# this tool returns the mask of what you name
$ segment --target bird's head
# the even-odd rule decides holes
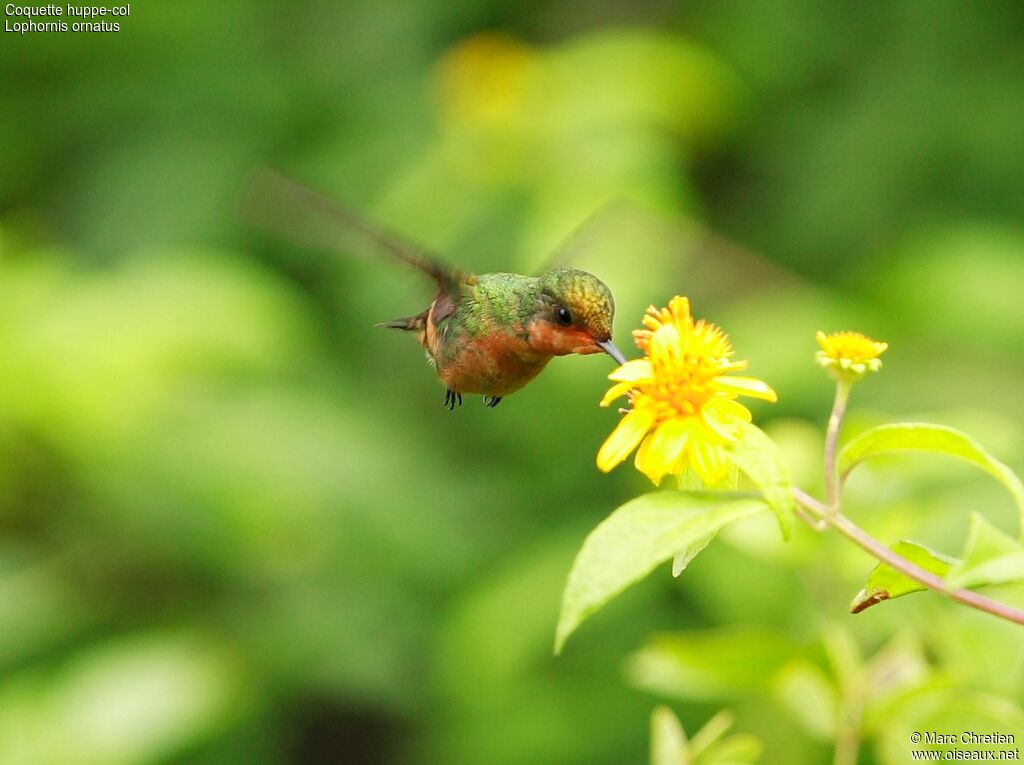
[[[612,326],[614,315],[614,300],[608,287],[596,277],[586,272],[568,268],[555,268],[539,276],[541,291],[536,310],[528,326],[530,347],[539,353],[555,356],[606,352],[620,364],[625,363],[625,358],[612,342]]]

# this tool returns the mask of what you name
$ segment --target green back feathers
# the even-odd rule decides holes
[[[491,273],[478,276],[477,281],[461,294],[456,319],[471,335],[476,336],[495,331],[514,333],[522,332],[537,310],[541,292],[537,279],[510,273]]]
[[[567,268],[556,268],[534,278],[508,273],[484,274],[458,298],[455,323],[473,336],[495,331],[523,333],[534,320],[544,319],[556,322],[556,310],[562,306],[569,311],[574,325],[588,328],[598,337],[610,337],[614,308],[614,302],[610,291],[604,283],[588,272]]]

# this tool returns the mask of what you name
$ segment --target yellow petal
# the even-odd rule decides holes
[[[638,348],[645,351],[649,346],[650,339],[652,332],[646,329],[642,329],[638,330],[633,330],[632,334],[634,341]]]
[[[661,360],[664,366],[666,364],[675,366],[681,363],[681,337],[677,328],[671,324],[665,324],[656,330],[651,338],[648,357],[652,359]]]
[[[720,370],[721,374],[725,374],[731,372],[745,370],[748,366],[748,362],[745,360],[741,360],[732,362],[724,361],[720,363]]]
[[[679,431],[676,437],[680,444],[680,448],[676,455],[674,460],[667,470],[667,474],[678,475],[684,471],[688,462],[687,455],[689,450],[688,443],[692,437],[694,430],[694,425],[698,418],[690,417],[683,419],[677,418]]]
[[[688,298],[681,296],[674,296],[669,302],[668,308],[675,323],[680,326],[686,328],[692,323],[692,315]]]
[[[777,401],[777,395],[767,384],[754,378],[730,376],[728,377],[719,377],[710,383],[713,388],[722,392],[748,396],[772,402]]]
[[[727,458],[722,447],[705,439],[691,438],[688,444],[688,449],[691,455],[694,468],[706,484],[714,484],[724,479],[728,472]]]
[[[708,429],[712,432],[720,439],[727,442],[735,442],[739,439],[735,422],[730,423],[723,420],[719,412],[714,405],[714,400],[704,406],[701,410],[701,419]],[[730,401],[727,399],[718,399],[724,401]]]
[[[625,395],[633,388],[633,383],[629,382],[624,382],[614,385],[609,389],[600,403],[600,406],[605,407],[609,406],[613,401]]]
[[[608,472],[622,462],[637,445],[650,428],[654,421],[654,414],[650,409],[635,409],[623,417],[614,431],[610,434],[601,447],[597,456],[597,467],[604,472]]]
[[[750,423],[752,420],[751,412],[744,405],[733,399],[719,396],[709,401],[707,405],[714,408],[718,416],[721,421],[728,424],[737,423]]]
[[[816,339],[823,352],[831,355],[832,351],[832,347],[828,337],[824,332],[819,330],[816,334]]]
[[[664,475],[670,472],[686,444],[688,429],[685,419],[673,418],[662,423],[643,441],[636,455],[635,466],[649,478],[655,485],[659,485]]]
[[[652,378],[652,370],[650,362],[646,359],[633,359],[620,366],[609,375],[608,379],[620,382],[635,382]]]

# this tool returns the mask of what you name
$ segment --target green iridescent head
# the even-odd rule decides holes
[[[620,363],[625,363],[622,355],[611,342],[614,313],[614,300],[608,287],[599,279],[590,273],[570,268],[555,268],[540,275],[542,301],[534,321],[534,345],[556,355],[579,353],[607,352]]]

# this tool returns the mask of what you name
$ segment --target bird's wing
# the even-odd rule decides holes
[[[624,201],[616,198],[608,200],[595,209],[552,251],[544,257],[541,262],[531,269],[532,273],[539,274],[554,268],[563,267],[573,267],[589,253],[598,248],[598,241],[604,234],[610,219],[627,207]]]
[[[269,168],[260,168],[251,175],[243,193],[242,214],[253,224],[264,230],[304,244],[336,251],[343,250],[358,253],[368,244],[424,272],[436,282],[441,293],[451,295],[476,282],[476,277],[447,266],[441,259],[422,246],[371,222],[355,211]]]

